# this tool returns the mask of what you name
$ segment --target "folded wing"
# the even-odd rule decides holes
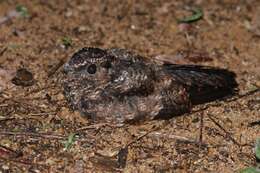
[[[190,97],[192,104],[199,104],[215,100],[236,93],[238,84],[235,79],[236,75],[232,72],[224,69],[217,68],[205,66],[191,65],[166,64],[165,64],[162,66],[172,75],[174,79],[183,84],[187,89],[190,94]]]

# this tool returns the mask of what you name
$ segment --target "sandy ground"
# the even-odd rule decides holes
[[[256,162],[253,151],[256,138],[260,136],[260,91],[251,92],[260,87],[260,1],[254,0],[194,0],[175,1],[169,0],[144,1],[130,0],[121,1],[117,0],[106,1],[78,0],[73,1],[63,0],[55,0],[51,1],[39,0],[32,1],[28,0],[0,0],[0,137],[0,171],[5,172],[233,172],[248,166],[254,166]],[[75,51],[84,46],[91,46],[105,48],[117,47],[129,49],[147,57],[157,57],[175,60],[179,58],[180,63],[193,63],[228,68],[236,73],[240,91],[239,96],[195,107],[191,113],[165,121],[160,120],[134,125],[128,125],[121,127],[103,124],[92,124],[80,117],[79,113],[71,111],[63,97],[62,90],[58,83],[60,67]],[[19,86],[12,84],[10,80],[18,68],[25,68],[33,74],[34,82],[32,86]],[[200,6],[204,13],[203,19],[188,25],[179,25],[176,20],[192,14],[189,9]],[[27,8],[29,16],[11,15],[19,4]],[[71,134],[76,134],[74,143],[69,149],[65,150],[65,144]],[[192,59],[182,55],[182,51],[198,55]],[[66,45],[64,39],[69,40]]]

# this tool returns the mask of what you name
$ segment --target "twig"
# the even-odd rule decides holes
[[[0,160],[8,161],[9,162],[13,162],[26,165],[41,166],[42,167],[49,168],[49,166],[47,165],[35,163],[30,162],[22,160],[10,159],[8,157],[8,159],[1,156],[0,155]]]
[[[14,117],[7,117],[9,118],[4,118],[0,119],[0,122],[7,121],[15,119]]]
[[[226,101],[229,102],[235,101],[242,98],[252,95],[258,92],[260,92],[260,88],[259,88],[249,91],[246,93],[239,95],[237,95],[237,97],[232,98],[229,100]]]
[[[29,92],[24,94],[23,97],[26,97],[33,93],[37,93],[41,91],[46,90],[50,88],[54,87],[56,86],[48,85],[46,86],[45,86],[41,88],[40,87],[30,91]]]
[[[202,113],[200,113],[200,130],[199,143],[202,144],[203,138],[203,133],[204,123],[203,118],[204,120],[204,114]]]
[[[193,47],[193,43],[188,33],[186,31],[185,33],[185,37],[187,41],[187,47],[192,48]]]
[[[212,116],[208,114],[209,119],[218,127],[223,131],[224,131],[224,132],[226,135],[232,142],[240,147],[241,147],[241,144],[234,139],[229,132],[225,130],[225,128],[220,125]]]
[[[19,136],[34,137],[45,138],[50,139],[65,140],[69,137],[61,135],[57,135],[40,133],[22,132],[16,132],[2,131],[1,133],[0,131],[0,136],[5,136],[12,135]]]
[[[53,76],[56,72],[56,70],[57,72],[59,68],[64,64],[64,60],[61,60],[49,71],[47,76],[49,77]]]
[[[160,126],[153,126],[149,131],[145,133],[134,139],[126,144],[123,148],[127,148],[128,147],[134,143],[135,143],[143,138],[148,135],[152,132],[158,129]]]
[[[54,111],[52,112],[44,112],[34,113],[30,113],[26,115],[29,116],[44,116],[48,115],[52,114],[50,115],[55,115],[58,113]]]
[[[1,57],[4,53],[5,52],[7,51],[7,47],[5,47],[0,51],[0,55]]]
[[[162,129],[166,127],[165,123],[164,126],[162,128],[159,126],[155,126],[151,128],[148,132],[140,132],[141,134],[140,136],[135,139],[134,139],[124,146],[127,147],[140,140],[144,137],[147,136],[156,137],[160,137],[164,136],[170,139],[173,139],[186,142],[191,143],[198,144],[196,145],[203,146],[201,145],[206,146],[208,145],[202,142],[203,141],[198,142],[197,140],[191,139],[190,139],[186,137],[170,134],[171,135],[159,133],[160,132],[154,132],[160,128],[161,129]],[[167,120],[166,123],[168,123]]]
[[[12,157],[17,157],[22,156],[22,152],[16,151],[8,147],[1,145],[0,146],[0,152],[2,156],[3,154],[3,152],[7,154]]]
[[[83,131],[85,130],[92,129],[98,129],[102,127],[107,126],[115,128],[123,127],[125,125],[113,125],[106,123],[100,123],[98,124],[93,124],[86,126],[76,129],[75,133],[76,132]]]
[[[51,139],[56,140],[67,140],[68,138],[68,136],[62,135],[56,135],[43,133],[39,133],[23,132],[15,132],[3,131],[1,132],[0,130],[0,136],[7,136],[12,135],[16,136],[29,137],[41,138],[51,140]],[[74,140],[81,142],[91,142],[91,139],[95,138],[94,137],[90,135],[87,136],[90,138],[86,139],[81,139],[77,138]]]
[[[0,107],[8,107],[10,105],[8,104],[1,104]]]
[[[199,145],[207,146],[207,144],[201,142],[201,143],[194,139],[189,139],[189,138],[177,135],[171,134],[167,135],[169,134],[164,134],[157,132],[150,132],[152,133],[148,134],[148,136],[153,137],[161,137],[159,138],[165,137],[169,139],[172,139],[181,141],[185,142],[192,143]]]
[[[109,124],[105,123],[100,123],[98,124],[93,124],[86,126],[76,129],[76,132],[82,131],[90,129],[98,129]]]

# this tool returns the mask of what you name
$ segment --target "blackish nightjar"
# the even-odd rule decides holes
[[[88,118],[94,122],[104,122],[121,124],[147,120],[162,119],[166,119],[189,112],[193,105],[208,102],[225,96],[234,94],[237,86],[234,73],[227,70],[212,67],[195,65],[185,65],[162,63],[138,55],[123,49],[115,48],[111,49],[89,48],[84,48],[75,53],[71,58],[64,66],[63,72],[64,72],[63,82],[64,92],[70,106],[75,110],[79,110],[83,117]]]

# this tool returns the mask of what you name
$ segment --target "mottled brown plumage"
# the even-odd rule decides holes
[[[211,67],[190,65],[166,64],[157,63],[154,61],[140,56],[123,49],[107,49],[105,50],[97,48],[83,48],[73,55],[71,59],[64,65],[64,77],[63,82],[64,92],[67,99],[72,108],[81,112],[83,116],[97,122],[125,123],[162,118],[170,118],[177,115],[180,115],[191,110],[192,105],[207,102],[234,93],[237,86],[234,73],[226,70]]]

